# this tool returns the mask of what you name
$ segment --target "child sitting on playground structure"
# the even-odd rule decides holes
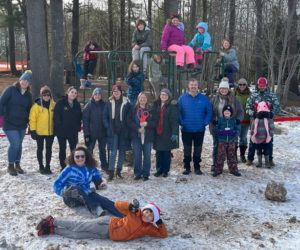
[[[191,42],[187,45],[193,48],[196,44],[197,45],[197,49],[196,51],[201,53],[195,53],[195,65],[197,65],[194,70],[194,71],[193,75],[197,75],[197,74],[202,72],[202,65],[203,53],[208,52],[212,50],[211,39],[210,35],[207,31],[208,27],[207,23],[203,22],[201,22],[196,25],[196,27],[198,31],[195,35]]]
[[[136,103],[137,99],[137,97],[141,91],[143,82],[145,77],[143,73],[140,72],[140,65],[139,61],[132,61],[129,66],[128,69],[128,74],[126,77],[126,83],[129,87],[127,96],[128,102],[132,105],[134,105]]]
[[[153,203],[148,204],[141,209],[138,208],[139,204],[138,200],[134,200],[133,204],[123,201],[118,201],[113,204],[125,217],[123,218],[118,218],[102,217],[94,220],[76,221],[67,221],[54,219],[51,215],[41,221],[37,226],[38,234],[39,236],[53,234],[57,234],[65,237],[77,239],[85,239],[89,238],[100,239],[110,239],[116,241],[128,241],[147,235],[154,237],[165,238],[168,236],[166,228],[160,217],[160,209]]]
[[[167,79],[167,78],[162,76],[162,67],[165,63],[165,61],[161,55],[159,54],[154,54],[150,60],[149,63],[149,80],[154,93],[153,93],[155,98],[159,98],[158,97],[160,93],[160,90],[166,87]]]
[[[101,51],[101,49],[97,44],[97,43],[93,41],[88,41],[84,48],[84,53],[83,57],[84,65],[82,78],[86,80],[88,76],[92,76],[97,63],[97,61],[98,55],[94,53],[89,53],[92,51]]]

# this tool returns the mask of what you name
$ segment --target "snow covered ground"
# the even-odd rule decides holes
[[[52,187],[54,181],[59,173],[58,146],[56,139],[53,150],[52,165],[53,175],[47,176],[37,173],[38,166],[35,154],[36,144],[28,135],[24,138],[23,148],[22,165],[27,174],[14,177],[7,174],[7,138],[0,137],[0,151],[1,155],[0,164],[0,248],[39,249],[256,249],[265,247],[267,249],[300,249],[300,148],[300,129],[299,122],[284,122],[275,124],[281,130],[281,134],[276,134],[274,146],[274,158],[277,165],[272,169],[258,169],[254,166],[250,167],[240,163],[239,168],[243,177],[235,177],[229,174],[226,165],[224,174],[216,178],[212,178],[210,170],[211,161],[212,139],[207,130],[204,142],[202,169],[204,174],[200,176],[192,175],[182,176],[182,148],[173,151],[175,157],[172,161],[171,175],[167,178],[156,178],[152,174],[149,181],[133,181],[133,170],[129,167],[124,167],[124,180],[115,180],[110,183],[107,190],[99,192],[102,196],[106,196],[113,200],[125,200],[130,201],[137,197],[142,205],[154,201],[160,208],[162,212],[162,218],[166,224],[169,234],[168,239],[161,239],[145,237],[129,242],[115,242],[108,240],[73,240],[54,235],[46,237],[37,237],[35,227],[39,219],[50,214],[54,217],[75,220],[94,217],[84,208],[71,209],[64,205],[61,198],[54,193]],[[283,203],[268,201],[264,196],[265,187],[270,180],[283,182],[287,190],[287,201]],[[151,173],[155,173],[153,156]],[[79,141],[83,141],[81,133]]]

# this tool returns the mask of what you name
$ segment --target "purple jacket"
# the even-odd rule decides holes
[[[173,25],[170,25],[166,24],[164,28],[161,40],[161,49],[163,50],[167,50],[168,47],[175,44],[180,46],[182,45],[186,45],[184,37],[184,32]]]

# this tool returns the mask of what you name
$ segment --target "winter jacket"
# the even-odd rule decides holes
[[[233,94],[234,94],[239,101],[243,109],[244,113],[244,118],[241,122],[241,126],[249,126],[250,124],[250,117],[246,112],[246,106],[247,100],[251,95],[251,93],[248,87],[247,88],[243,93],[238,90],[238,88],[234,90]]]
[[[109,239],[117,241],[126,241],[138,238],[146,235],[148,236],[155,237],[164,238],[168,237],[167,231],[164,222],[156,227],[151,223],[146,223],[142,221],[142,212],[139,207],[137,213],[133,213],[129,211],[129,207],[130,203],[122,201],[116,201],[114,205],[121,213],[126,216],[122,218],[111,218],[109,224]]]
[[[132,106],[131,106],[130,110],[127,116],[127,124],[129,131],[129,138],[131,139],[135,139],[139,137],[139,134],[138,129],[141,128],[139,124],[139,121],[137,117],[137,112],[138,108],[136,105]],[[145,137],[144,141],[147,142],[153,142],[155,134],[155,130],[158,122],[158,116],[157,111],[153,109],[148,109],[149,115],[146,120],[147,124],[145,128]]]
[[[15,86],[10,86],[5,89],[0,99],[0,116],[4,116],[3,130],[22,130],[26,129],[29,121],[29,116],[30,110],[32,103],[32,95],[26,91],[22,96],[21,91]]]
[[[73,102],[73,107],[71,108],[68,102],[68,100],[67,96],[65,96],[57,102],[54,111],[54,134],[59,137],[63,137],[66,138],[70,137],[77,136],[79,131],[81,130],[81,123],[82,115],[81,108],[79,102],[75,99]]]
[[[90,53],[90,51],[99,51],[103,50],[100,48],[96,48],[92,49],[88,47],[85,47],[84,50],[83,60],[86,61],[93,60],[97,59],[98,55],[95,53]]]
[[[104,127],[103,120],[103,114],[106,103],[102,100],[101,99],[98,103],[92,98],[86,105],[84,109],[82,114],[83,122],[83,127],[84,135],[86,136],[90,136],[93,138],[102,138],[106,137],[106,128]]]
[[[238,70],[239,68],[239,64],[237,58],[235,49],[231,48],[230,48],[228,52],[223,51],[224,53],[224,57],[223,55],[224,61],[224,66],[226,67],[228,65],[232,65],[236,67]]]
[[[171,136],[174,135],[178,135],[179,130],[178,113],[177,101],[173,100],[166,104],[165,103],[166,107],[163,116],[163,131],[161,135],[157,135],[157,130],[155,130],[155,137],[153,145],[154,150],[164,151],[168,151],[172,149],[177,148],[177,142],[175,141],[176,142],[171,141]],[[153,109],[157,110],[157,113],[160,120],[161,102],[157,100],[154,104]]]
[[[132,37],[132,46],[133,48],[136,44],[137,45],[141,47],[152,47],[152,34],[151,30],[147,27],[144,27],[146,28],[142,31],[140,31],[137,29],[135,30]]]
[[[184,32],[173,25],[166,24],[163,31],[161,41],[161,49],[163,50],[167,50],[169,46],[173,45],[173,44],[181,46],[181,45],[185,45]]]
[[[144,74],[139,71],[137,72],[130,72],[126,77],[126,83],[129,87],[127,96],[130,103],[133,103],[136,98],[141,91],[142,87],[142,83],[144,82]]]
[[[156,82],[160,81],[160,80],[162,76],[162,67],[165,63],[165,62],[164,58],[160,63],[156,62],[153,58],[150,58],[148,65],[149,71],[148,69],[149,75],[149,81],[152,82]]]
[[[218,142],[231,142],[236,141],[236,139],[238,136],[240,132],[239,126],[236,122],[236,119],[233,118],[227,119],[225,117],[221,117],[220,119],[219,117],[217,124],[214,128],[214,134],[217,135],[218,139]]]
[[[270,107],[270,111],[274,118],[280,111],[280,105],[276,95],[268,90],[266,90],[262,92],[258,90],[254,93],[252,94],[251,95],[248,99],[246,105],[246,113],[253,117],[255,110],[255,103],[257,103],[257,104],[262,101],[264,101],[268,103]]]
[[[48,136],[53,135],[54,131],[54,122],[53,117],[55,105],[55,102],[51,99],[50,101],[49,108],[47,108],[42,105],[42,101],[39,97],[35,102],[30,111],[29,120],[29,126],[31,131],[36,131],[37,135],[44,136]]]
[[[114,145],[114,136],[113,127],[114,111],[115,103],[114,98],[110,97],[109,100],[105,106],[103,114],[103,123],[107,133],[107,146],[108,150],[112,150]],[[121,114],[120,118],[121,124],[121,131],[119,135],[119,150],[124,150],[122,151],[130,150],[130,141],[128,137],[128,128],[126,122],[126,118],[128,113],[131,106],[125,97],[123,97],[122,101],[120,113]]]
[[[204,28],[205,30],[203,34],[202,34],[199,32],[197,32],[192,40],[188,45],[189,46],[193,48],[196,44],[197,46],[197,48],[203,50],[201,51],[212,50],[211,38],[209,33],[207,32],[208,28],[208,27],[207,23],[203,22],[200,22],[197,26],[197,27],[200,26]]]
[[[255,136],[257,143],[265,143],[267,138],[267,133],[264,122],[264,119],[259,119],[258,121],[257,132]],[[274,124],[274,120],[269,118],[264,118],[268,120],[269,131],[269,135],[272,137],[274,136],[274,132],[275,128]],[[253,120],[251,121],[250,132],[251,137],[254,133],[255,124],[254,123],[255,120]]]
[[[62,197],[62,191],[70,187],[71,186],[76,186],[81,188],[87,195],[92,192],[90,189],[90,184],[92,181],[96,184],[97,181],[102,178],[102,175],[96,167],[88,168],[84,165],[85,166],[80,167],[76,165],[71,165],[73,166],[68,165],[60,174],[54,183],[53,187],[56,194],[57,194]]]
[[[207,97],[199,93],[194,97],[188,93],[181,95],[178,101],[179,124],[181,125],[181,130],[184,132],[204,132],[206,127],[209,123],[212,117],[212,107]]]
[[[224,100],[224,104],[222,108],[221,106],[221,111],[225,105],[229,105],[233,108],[233,112],[232,117],[241,121],[244,119],[244,112],[241,104],[237,98],[230,92],[229,93],[227,96],[222,96],[218,91],[217,95],[212,98],[211,101],[212,106],[213,110],[213,115],[212,120],[209,125],[210,133],[213,134],[214,134],[214,125],[212,121],[216,121],[220,118],[223,117],[223,114],[219,115],[219,111],[218,113],[219,108],[219,104],[221,101],[221,99]]]

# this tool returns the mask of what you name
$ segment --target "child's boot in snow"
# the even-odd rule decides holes
[[[271,168],[271,167],[269,159],[269,155],[264,155],[265,160],[265,164],[266,168]]]
[[[260,154],[256,156],[258,156],[258,164],[255,166],[258,168],[262,168],[262,155]]]
[[[13,176],[17,176],[17,172],[14,167],[14,164],[13,163],[9,163],[8,169],[8,173]]]

